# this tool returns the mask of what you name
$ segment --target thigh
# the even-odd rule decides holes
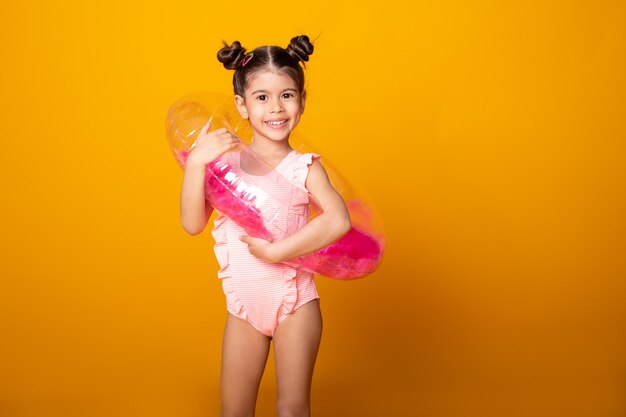
[[[260,382],[265,368],[269,350],[270,339],[258,331],[248,323],[228,313],[224,334],[222,349],[221,389],[222,407],[222,416],[253,416]]]
[[[279,325],[274,334],[274,346],[277,380],[279,416],[281,410],[288,410],[306,415],[309,411],[311,382],[322,333],[322,318],[318,300],[314,300],[299,308]]]

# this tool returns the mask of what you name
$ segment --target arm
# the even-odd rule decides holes
[[[204,185],[206,165],[188,160],[185,169],[181,192],[180,205],[181,223],[183,228],[191,235],[197,235],[203,231],[214,209],[205,198]]]
[[[209,121],[200,131],[197,139],[186,161],[180,200],[181,223],[183,227],[189,234],[194,235],[201,233],[204,229],[213,211],[213,207],[206,200],[204,186],[207,165],[227,151],[234,149],[238,144],[238,139],[224,128],[209,132],[211,122]]]
[[[320,249],[338,240],[350,230],[351,225],[348,211],[342,198],[332,186],[322,165],[316,160],[311,164],[306,182],[306,187],[319,203],[322,210],[321,214],[295,233],[282,240],[272,243],[248,236],[241,237],[243,241],[248,243],[251,254],[269,262],[282,262]]]

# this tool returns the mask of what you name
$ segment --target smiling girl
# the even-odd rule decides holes
[[[237,41],[220,49],[217,56],[224,67],[233,71],[234,100],[240,115],[248,121],[253,133],[250,148],[297,187],[312,194],[323,212],[308,223],[308,197],[295,198],[287,189],[281,196],[287,208],[288,237],[272,242],[249,236],[235,222],[218,212],[212,232],[215,242],[215,253],[221,269],[218,273],[226,297],[227,317],[223,339],[221,381],[222,417],[241,416],[254,416],[257,394],[272,341],[274,345],[277,381],[277,411],[279,417],[310,416],[310,394],[312,377],[322,333],[322,320],[318,295],[312,273],[281,263],[287,260],[321,249],[341,238],[351,228],[349,215],[343,200],[330,183],[316,153],[301,154],[291,148],[289,138],[304,112],[306,97],[303,66],[315,49],[306,35],[292,38],[288,47],[270,46],[259,47],[248,53]],[[210,130],[210,122],[203,127],[187,160],[181,193],[181,223],[188,233],[197,234],[203,231],[213,210],[204,195],[204,181],[206,166],[226,152],[234,150],[238,145],[239,139],[225,129]]]

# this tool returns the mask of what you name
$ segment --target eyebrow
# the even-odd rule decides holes
[[[256,90],[250,94],[253,95],[259,93],[266,93],[267,95],[268,91],[266,90]],[[289,91],[297,92],[298,91],[294,88],[288,88],[284,90],[283,89],[282,93]]]

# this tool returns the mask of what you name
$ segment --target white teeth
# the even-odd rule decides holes
[[[275,126],[286,123],[286,121],[284,120],[282,121],[271,121],[265,122],[268,124]]]

